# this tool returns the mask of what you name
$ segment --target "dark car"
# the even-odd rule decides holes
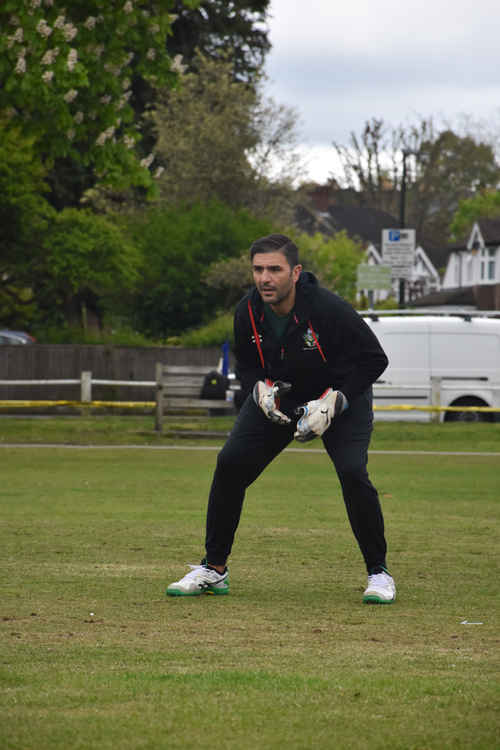
[[[26,332],[9,330],[0,330],[0,345],[23,345],[36,343],[36,339]]]

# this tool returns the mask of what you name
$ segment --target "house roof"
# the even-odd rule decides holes
[[[399,228],[401,223],[390,214],[382,210],[365,207],[346,206],[330,204],[328,207],[328,212],[330,219],[336,231],[345,229],[350,236],[357,236],[363,240],[374,244],[379,247],[381,243],[382,230],[389,228]]]
[[[296,221],[303,230],[309,232],[319,231],[329,234],[344,230],[352,237],[356,237],[367,243],[371,243],[380,248],[382,229],[400,227],[400,222],[387,212],[381,210],[364,207],[337,205],[329,203],[325,211],[318,211],[302,205],[296,209]]]
[[[478,223],[483,239],[486,245],[500,245],[500,219],[481,219],[476,223]]]

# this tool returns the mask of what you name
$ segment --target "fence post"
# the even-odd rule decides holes
[[[163,424],[164,400],[163,364],[156,362],[156,388],[155,397],[156,403],[155,430],[160,434],[162,434]]]
[[[431,376],[431,405],[438,408],[441,404],[441,386],[442,378],[439,376]],[[440,418],[440,411],[433,411],[431,414],[431,421],[439,424]]]
[[[81,371],[81,394],[80,398],[81,402],[91,403],[92,399],[92,371]]]

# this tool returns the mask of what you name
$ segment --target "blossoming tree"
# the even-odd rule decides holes
[[[136,148],[141,137],[138,118],[131,104],[134,80],[143,79],[157,85],[174,85],[182,68],[180,56],[171,59],[166,50],[166,40],[175,17],[169,11],[173,5],[173,0],[117,0],[107,3],[91,0],[3,0],[0,7],[0,119],[5,125],[36,139],[37,151],[48,161],[64,158],[90,169],[104,182],[117,186],[132,184],[150,186],[156,170],[153,154],[141,157]],[[183,0],[187,7],[195,8],[199,0]]]

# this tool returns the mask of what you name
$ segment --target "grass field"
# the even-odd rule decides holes
[[[201,557],[205,506],[216,451],[198,449],[186,440],[186,451],[137,448],[0,447],[1,475],[0,502],[2,594],[0,605],[0,747],[6,750],[135,749],[216,747],[221,750],[336,748],[382,750],[498,749],[500,745],[498,545],[500,530],[499,491],[500,455],[371,455],[371,476],[379,489],[386,519],[390,567],[398,586],[398,602],[388,607],[362,605],[365,574],[346,519],[339,488],[327,458],[317,452],[283,453],[249,491],[231,563],[231,594],[227,597],[165,598],[164,588]],[[379,425],[373,447],[415,448],[499,451],[499,425],[435,425]],[[15,435],[28,427],[11,418],[0,420],[2,442],[26,442]],[[70,420],[51,420],[67,443]],[[43,420],[33,420],[34,442],[42,442]],[[101,436],[119,430],[100,423]],[[128,434],[148,431],[129,422]]]

